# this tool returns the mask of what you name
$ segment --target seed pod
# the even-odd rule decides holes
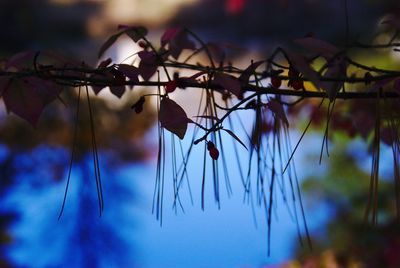
[[[209,141],[207,143],[207,150],[209,151],[213,148],[215,148],[215,146],[213,142]]]
[[[216,147],[212,147],[211,149],[210,147],[209,153],[211,157],[213,160],[217,160],[219,156],[219,152],[217,148]]]

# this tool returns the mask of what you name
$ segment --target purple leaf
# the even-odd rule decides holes
[[[61,90],[59,87],[52,82],[33,77],[17,80],[13,80],[10,84],[4,91],[2,95],[5,104],[8,112],[12,112],[26,120],[34,126],[36,125],[39,117],[45,106],[58,97]]]
[[[143,50],[138,53],[139,58],[140,56],[141,62],[140,60],[138,71],[142,78],[147,81],[148,80],[154,75],[158,68],[158,63],[157,56],[153,51],[149,51]]]
[[[139,73],[139,71],[137,67],[130,65],[124,64],[120,64],[118,65],[117,66],[119,71],[121,71],[125,76],[129,78],[129,80],[135,83],[135,84],[139,82],[139,77],[138,79]]]
[[[205,74],[207,74],[207,72],[203,71],[201,71],[189,77],[179,77],[178,82],[179,80],[178,87],[185,86],[185,84],[197,83],[197,78]]]
[[[90,76],[90,78],[96,80],[109,80],[113,79],[114,76],[112,74],[108,69],[107,71],[100,73],[95,73]],[[99,92],[104,88],[107,87],[106,82],[106,81],[104,83],[104,85],[94,85],[92,84],[91,86],[93,90],[96,95],[100,93]]]
[[[219,85],[225,89],[238,97],[240,97],[242,93],[241,88],[241,84],[239,80],[237,78],[227,74],[221,73],[216,73],[214,76],[213,82],[218,85]]]
[[[177,103],[172,100],[168,98],[163,98],[160,103],[159,118],[160,123],[162,128],[163,127],[175,134],[181,139],[183,139],[185,135],[187,128],[188,122],[192,122],[187,116],[184,110]]]
[[[121,86],[109,86],[111,93],[119,98],[121,98],[125,91],[125,86],[123,85],[119,85]]]

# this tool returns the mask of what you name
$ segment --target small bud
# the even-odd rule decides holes
[[[276,77],[272,77],[271,79],[271,83],[274,88],[280,88],[280,87],[282,83],[281,79],[280,79]]]
[[[210,155],[213,160],[217,160],[219,157],[219,152],[217,148],[214,147],[210,149],[209,152]]]
[[[165,87],[165,91],[168,93],[172,93],[171,92],[175,91],[176,87],[177,89],[178,84],[177,80],[173,80],[168,82],[167,83]]]
[[[138,46],[144,49],[147,48],[148,44],[143,40],[141,40],[137,43],[138,45]]]
[[[209,141],[207,143],[207,150],[209,151],[213,148],[215,148],[215,146],[213,142]]]

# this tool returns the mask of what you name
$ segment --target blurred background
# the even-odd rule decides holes
[[[172,184],[166,175],[163,223],[162,228],[151,210],[156,171],[157,144],[156,111],[150,104],[139,117],[128,108],[145,89],[136,88],[119,100],[105,92],[93,99],[95,132],[97,139],[105,205],[104,214],[99,218],[91,141],[90,116],[84,97],[78,105],[78,90],[64,90],[62,101],[53,103],[45,110],[36,129],[2,109],[0,121],[0,267],[211,267],[380,267],[399,267],[400,235],[391,213],[392,209],[391,179],[393,174],[389,148],[382,147],[381,189],[382,193],[381,223],[375,229],[363,225],[363,214],[368,196],[370,161],[368,146],[360,137],[347,138],[346,133],[336,132],[329,159],[317,164],[324,130],[316,126],[306,137],[296,157],[308,224],[314,247],[312,252],[307,246],[301,247],[297,237],[296,223],[285,209],[283,197],[278,198],[276,212],[272,225],[271,255],[267,257],[267,227],[264,210],[243,203],[243,188],[238,176],[231,174],[232,197],[221,190],[221,208],[214,204],[211,186],[206,189],[206,208],[203,212],[200,206],[201,168],[197,163],[203,159],[203,150],[194,151],[189,165],[193,205],[188,194],[183,197],[183,210],[174,210]],[[254,57],[265,58],[276,46],[289,44],[292,39],[311,34],[340,46],[346,43],[345,1],[291,0],[85,0],[2,0],[0,4],[0,19],[3,26],[0,56],[4,58],[24,50],[50,50],[93,66],[98,64],[97,51],[106,38],[115,32],[119,24],[142,25],[149,28],[149,39],[157,42],[164,30],[171,26],[186,26],[206,41],[215,41],[232,48],[231,57],[235,65],[247,66]],[[400,4],[396,1],[353,0],[348,3],[350,41],[370,41],[379,35],[379,20],[387,13],[399,14]],[[132,41],[122,40],[106,53],[118,62],[140,49]],[[63,216],[57,221],[63,198],[74,140],[76,145],[67,200]],[[395,67],[399,60],[388,51],[388,56],[379,64],[384,67]],[[293,125],[291,139],[296,142],[304,125],[304,119]],[[225,145],[226,155],[233,155],[233,146]],[[176,98],[191,104],[188,99],[178,92]],[[188,148],[190,140],[184,140],[183,147]],[[248,127],[253,123],[242,119]],[[75,125],[79,131],[74,139]]]

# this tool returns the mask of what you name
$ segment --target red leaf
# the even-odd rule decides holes
[[[184,110],[177,103],[172,100],[168,98],[163,98],[160,103],[159,118],[160,123],[162,128],[163,127],[175,134],[181,139],[183,139],[185,135],[187,128],[188,122],[192,122],[187,116]]]
[[[237,78],[227,74],[221,73],[217,73],[214,75],[214,79],[213,82],[218,85],[219,85],[225,89],[238,97],[240,97],[242,95],[241,84],[239,80]]]
[[[31,77],[18,80],[12,80],[9,86],[4,91],[2,95],[5,104],[8,111],[12,112],[26,120],[34,126],[35,126],[41,113],[47,104],[56,99],[61,91],[60,88],[51,82],[34,77]]]
[[[282,121],[283,121],[288,127],[289,123],[284,110],[282,104],[277,101],[273,99],[272,99],[268,102],[267,106],[274,114],[274,115]]]
[[[149,80],[155,73],[157,71],[158,65],[157,55],[154,52],[150,51],[143,50],[138,53],[138,57],[139,56],[141,60],[139,64],[138,73],[142,76],[145,81]]]

